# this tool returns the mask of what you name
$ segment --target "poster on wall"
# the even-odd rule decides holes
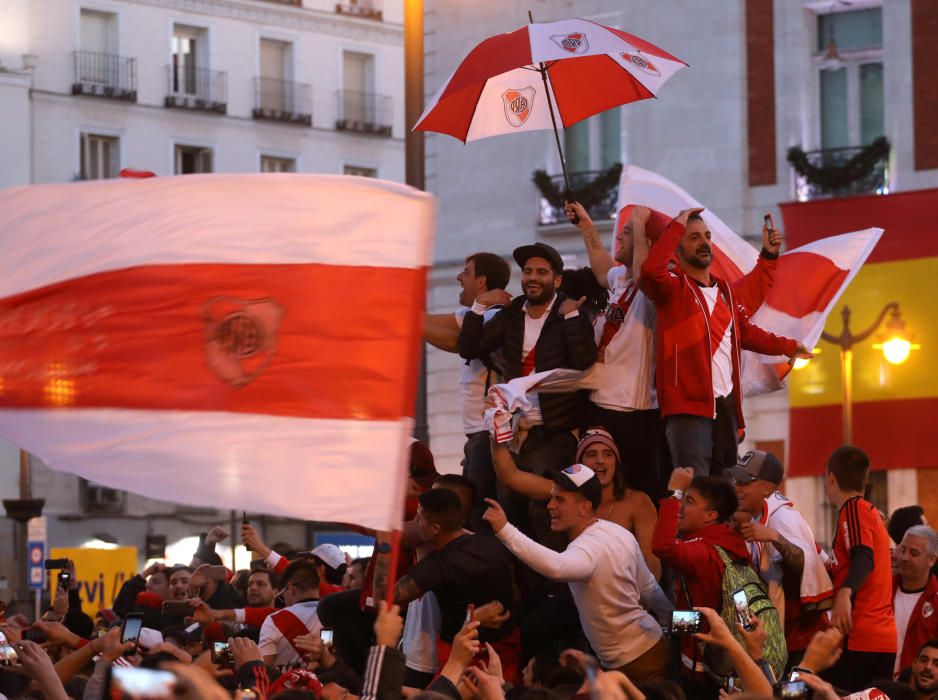
[[[101,608],[110,608],[123,583],[133,577],[137,572],[137,547],[119,547],[112,549],[68,548],[51,548],[50,558],[66,558],[74,561],[79,593],[82,601],[82,611],[93,617]],[[53,594],[58,585],[57,577],[53,575]]]

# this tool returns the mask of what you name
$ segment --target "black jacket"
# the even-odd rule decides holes
[[[523,309],[526,300],[523,295],[516,298],[484,325],[482,316],[469,312],[465,315],[458,341],[458,353],[465,359],[483,359],[500,350],[503,365],[500,369],[506,380],[520,377],[526,315]],[[588,314],[582,312],[573,318],[565,319],[559,314],[559,307],[567,297],[559,291],[535,347],[535,372],[563,368],[586,370],[595,363],[598,352]],[[552,431],[570,430],[579,427],[588,395],[588,391],[578,391],[570,393],[538,394],[545,427]]]

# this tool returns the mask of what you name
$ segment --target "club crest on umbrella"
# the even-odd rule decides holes
[[[560,35],[553,35],[549,38],[565,51],[572,54],[584,54],[589,50],[589,46],[587,38],[585,34],[581,32],[575,32],[570,34]]]
[[[625,60],[629,61],[640,70],[650,75],[660,77],[661,73],[652,62],[640,55],[627,53],[623,53],[622,56]]]
[[[506,118],[510,125],[517,127],[523,126],[532,113],[536,90],[529,86],[521,89],[510,89],[505,91],[502,95],[502,97]]]

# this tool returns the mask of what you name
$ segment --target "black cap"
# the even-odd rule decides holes
[[[555,484],[565,491],[577,492],[584,496],[593,506],[594,510],[598,509],[602,499],[602,486],[598,478],[590,468],[582,464],[574,464],[558,472],[554,472],[551,477]]]
[[[564,267],[562,258],[558,252],[551,246],[541,242],[534,243],[518,247],[513,252],[514,259],[522,269],[530,257],[540,257],[549,261],[554,269],[555,274],[562,274]]]
[[[737,466],[727,469],[726,473],[739,483],[747,484],[757,479],[764,480],[777,485],[784,479],[784,469],[780,461],[773,454],[763,451],[755,450],[748,452],[738,459]]]

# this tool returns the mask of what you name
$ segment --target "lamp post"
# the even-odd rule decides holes
[[[404,0],[405,121],[405,162],[406,184],[421,190],[425,189],[424,132],[413,132],[411,126],[417,122],[423,110],[424,92],[424,61],[423,0]],[[427,392],[427,376],[426,345],[421,341],[420,362],[416,402],[414,436],[425,444],[429,444]]]
[[[842,377],[842,394],[843,444],[852,444],[853,405],[852,396],[853,370],[853,346],[867,339],[877,331],[889,313],[889,319],[886,324],[887,338],[881,343],[874,344],[874,348],[882,350],[886,360],[892,364],[901,364],[907,360],[912,349],[919,349],[919,345],[911,342],[905,335],[905,324],[902,320],[899,303],[891,302],[884,306],[873,323],[863,331],[857,334],[851,332],[850,327],[851,309],[845,305],[841,312],[843,327],[839,337],[823,332],[822,339],[839,347],[841,351]]]

